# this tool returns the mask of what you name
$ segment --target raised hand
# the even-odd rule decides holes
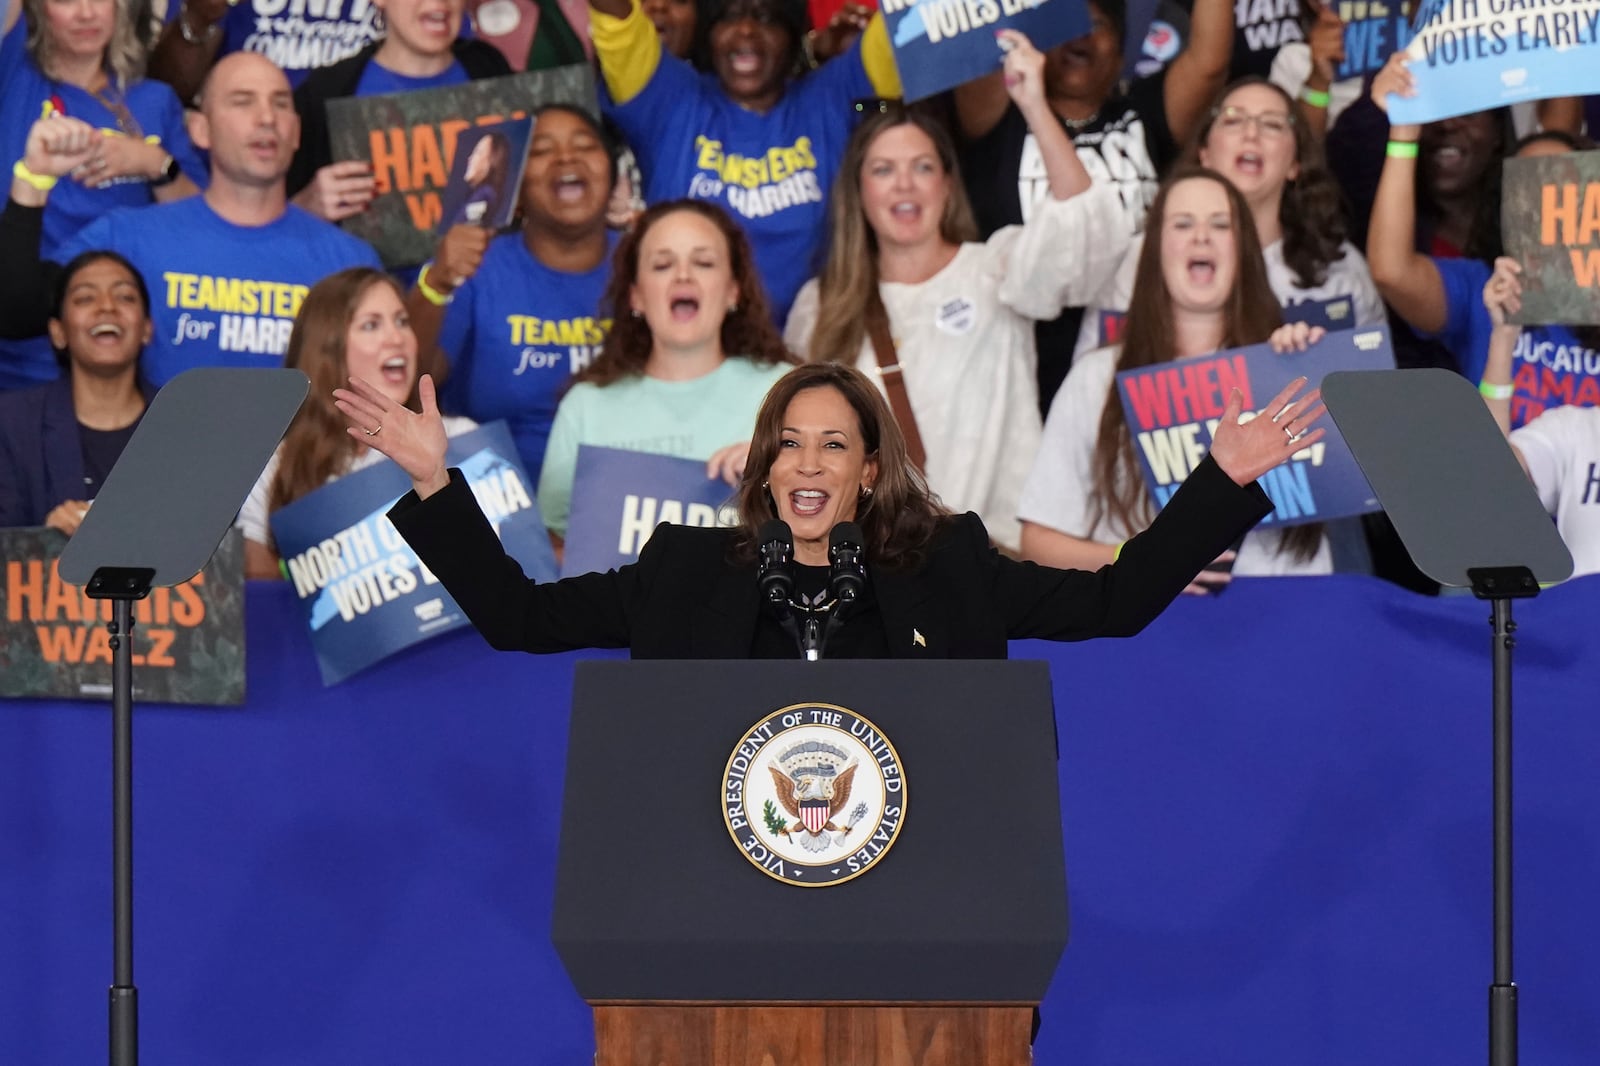
[[[1022,32],[1012,29],[1000,29],[994,34],[1004,55],[1002,61],[1003,81],[1008,94],[1021,110],[1044,104],[1045,96],[1043,76],[1045,57]]]
[[[63,177],[88,164],[98,156],[103,139],[98,130],[82,120],[53,113],[35,121],[28,131],[22,161],[28,170],[40,176]]]
[[[1335,78],[1338,66],[1344,62],[1345,56],[1344,38],[1345,25],[1335,10],[1324,3],[1317,7],[1316,17],[1309,30],[1308,39],[1313,72],[1326,83],[1331,83]]]
[[[475,275],[480,267],[493,234],[486,227],[470,224],[456,224],[449,229],[437,247],[433,262],[428,271],[428,285],[447,296]]]
[[[431,376],[426,374],[418,381],[422,412],[413,412],[384,394],[369,382],[354,376],[349,379],[350,388],[334,390],[335,405],[350,422],[347,432],[353,439],[373,448],[397,463],[410,477],[419,496],[424,499],[446,486],[449,480],[445,463],[447,437],[437,405],[435,388]]]
[[[1299,399],[1294,397],[1308,382],[1304,376],[1293,381],[1268,403],[1261,415],[1241,424],[1242,396],[1238,389],[1233,390],[1213,437],[1210,454],[1236,484],[1247,485],[1292,456],[1325,436],[1325,428],[1308,429],[1326,410],[1320,403],[1320,390],[1314,390]]]
[[[1522,284],[1520,278],[1522,271],[1520,264],[1511,257],[1501,256],[1495,260],[1493,274],[1482,291],[1482,299],[1495,327],[1508,325],[1507,316],[1521,311]]]
[[[376,181],[369,163],[357,160],[333,163],[319,169],[310,183],[294,197],[295,203],[302,208],[328,221],[337,222],[362,212],[369,206],[376,193]]]

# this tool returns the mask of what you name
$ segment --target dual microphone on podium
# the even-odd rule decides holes
[[[774,519],[764,524],[758,532],[758,588],[764,610],[795,638],[800,656],[809,661],[819,660],[829,638],[842,627],[845,617],[865,592],[864,536],[859,526],[852,522],[841,522],[831,529],[829,539],[830,574],[825,602],[818,609],[800,608],[803,619],[798,618],[794,599],[794,546],[792,530],[785,521]],[[826,627],[821,620],[822,614],[826,616]]]

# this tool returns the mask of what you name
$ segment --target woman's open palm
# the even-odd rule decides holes
[[[447,437],[437,405],[435,387],[430,375],[423,375],[419,382],[421,413],[413,412],[361,378],[351,376],[350,388],[334,390],[335,404],[351,423],[347,431],[358,442],[364,443],[396,462],[410,477],[419,495],[425,498],[448,483],[448,475],[445,463]]]

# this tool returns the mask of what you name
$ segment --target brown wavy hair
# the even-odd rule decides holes
[[[1283,257],[1298,286],[1309,290],[1326,282],[1329,264],[1343,259],[1347,230],[1341,187],[1327,166],[1320,140],[1312,136],[1298,116],[1294,100],[1279,86],[1260,76],[1247,76],[1230,83],[1216,96],[1203,121],[1186,148],[1181,163],[1199,167],[1199,154],[1229,97],[1242,88],[1260,85],[1276,93],[1282,100],[1295,141],[1295,159],[1299,174],[1285,183],[1278,214],[1283,233]]]
[[[1162,270],[1162,240],[1166,204],[1172,189],[1186,180],[1211,180],[1224,189],[1229,201],[1237,260],[1233,289],[1223,309],[1224,327],[1220,349],[1264,343],[1283,322],[1281,309],[1269,284],[1256,228],[1245,197],[1220,173],[1202,167],[1179,167],[1164,181],[1147,214],[1147,234],[1140,253],[1117,368],[1117,372],[1174,361],[1177,346],[1172,297]],[[1142,478],[1133,440],[1114,383],[1101,414],[1092,467],[1091,515],[1093,524],[1106,517],[1130,530],[1143,530],[1154,519],[1154,508]],[[1315,556],[1323,537],[1320,523],[1286,529],[1280,550],[1304,562]]]
[[[818,307],[816,322],[805,356],[809,360],[856,363],[870,322],[876,318],[888,324],[879,289],[877,236],[866,218],[861,196],[861,179],[868,152],[879,136],[893,127],[912,125],[931,140],[950,189],[940,221],[940,237],[955,245],[978,239],[978,231],[959,169],[955,144],[944,126],[927,112],[886,101],[882,110],[869,115],[852,134],[831,194],[829,210],[829,251],[818,279]]]
[[[638,276],[642,241],[650,229],[664,218],[678,212],[696,213],[721,231],[729,250],[730,271],[739,291],[739,304],[725,315],[719,340],[725,358],[746,358],[762,366],[795,363],[774,323],[748,241],[741,227],[719,206],[702,200],[682,199],[654,204],[641,215],[630,232],[621,239],[614,254],[611,274],[601,305],[610,312],[612,326],[595,361],[568,381],[568,387],[582,381],[602,386],[643,374],[653,347],[653,337],[645,317],[633,313],[630,295]]]
[[[403,303],[405,295],[393,277],[374,268],[360,267],[340,271],[323,279],[309,290],[299,309],[288,344],[285,366],[301,370],[310,380],[310,392],[285,433],[280,449],[280,461],[268,494],[268,511],[275,511],[324,485],[331,478],[343,473],[357,453],[358,443],[346,433],[347,419],[333,404],[332,390],[346,386],[349,374],[346,358],[348,332],[360,302],[375,285],[389,285]],[[413,382],[407,407],[418,408],[417,380]],[[417,379],[429,370],[419,349]]]
[[[873,493],[859,501],[856,521],[863,531],[867,556],[874,565],[907,570],[919,564],[940,521],[948,515],[906,453],[905,440],[878,388],[859,371],[839,363],[814,363],[795,368],[773,385],[760,407],[754,427],[745,472],[737,493],[740,527],[732,546],[735,558],[746,562],[755,556],[755,536],[763,524],[779,516],[767,482],[780,447],[784,419],[791,402],[801,391],[831,387],[840,393],[856,414],[868,457],[879,464]]]

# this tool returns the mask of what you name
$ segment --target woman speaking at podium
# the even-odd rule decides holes
[[[827,609],[810,597],[827,588],[829,534],[838,523],[855,522],[861,529],[867,588],[828,645],[828,657],[1005,658],[1009,639],[1070,640],[1137,633],[1183,590],[1197,572],[1270,511],[1271,504],[1255,479],[1325,433],[1309,425],[1323,413],[1316,391],[1296,398],[1304,380],[1291,384],[1255,419],[1240,425],[1240,395],[1233,394],[1206,458],[1145,531],[1124,542],[1115,561],[1093,573],[1015,561],[993,550],[977,516],[946,514],[906,458],[904,440],[877,388],[856,370],[833,363],[799,366],[776,383],[758,413],[738,498],[740,524],[733,528],[659,526],[634,563],[606,572],[535,584],[505,552],[460,474],[445,469],[446,438],[430,378],[421,379],[421,412],[416,414],[359,379],[334,394],[350,430],[398,463],[412,478],[414,489],[391,509],[390,519],[494,648],[543,653],[590,647],[628,647],[635,658],[793,658],[797,644],[758,592],[758,531],[776,518],[793,532],[793,609],[802,612]]]

